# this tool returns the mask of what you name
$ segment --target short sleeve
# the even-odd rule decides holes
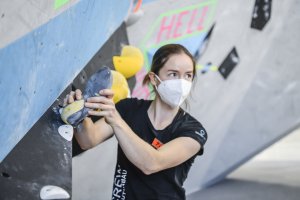
[[[194,126],[192,130],[187,130],[182,132],[180,136],[185,137],[190,137],[196,140],[201,146],[201,148],[197,154],[198,155],[202,155],[204,152],[204,146],[207,140],[207,133],[205,129],[201,125],[196,128]]]

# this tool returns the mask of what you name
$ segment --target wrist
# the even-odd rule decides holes
[[[77,124],[73,126],[74,130],[81,132],[83,130],[84,126],[88,126],[86,125],[90,122],[88,122],[90,118],[88,117],[86,117]]]
[[[124,127],[124,123],[125,123],[123,119],[121,118],[117,119],[119,120],[115,120],[115,122],[111,124],[111,126],[114,130],[118,129],[122,129]]]
[[[83,124],[81,123],[84,121],[81,121],[81,122],[73,126],[73,127],[76,131],[80,131],[82,128]]]

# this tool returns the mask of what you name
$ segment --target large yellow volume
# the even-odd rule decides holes
[[[128,97],[130,93],[130,92],[126,78],[119,72],[117,71],[111,70],[112,75],[113,79],[112,85],[111,89],[114,91],[114,95],[113,99],[114,103],[116,103],[123,99]]]
[[[113,56],[113,63],[116,70],[117,71],[124,75],[125,78],[129,78],[133,76],[142,68],[144,61],[142,52],[138,48],[131,46],[124,46],[122,49],[121,55],[119,56]]]

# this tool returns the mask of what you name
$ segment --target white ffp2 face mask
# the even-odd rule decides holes
[[[193,83],[184,79],[173,79],[161,81],[159,77],[155,75],[158,79],[160,83],[157,88],[156,84],[155,87],[162,100],[173,108],[174,108],[181,105],[187,97],[190,92],[192,84]]]

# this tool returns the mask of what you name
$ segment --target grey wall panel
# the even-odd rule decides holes
[[[206,148],[206,152],[203,158],[198,160],[192,169],[190,178],[185,185],[192,190],[210,185],[222,179],[233,170],[256,154],[296,128],[300,123],[300,106],[299,101],[300,81],[299,59],[296,55],[297,49],[300,44],[299,40],[295,41],[300,32],[299,16],[295,15],[296,9],[299,9],[299,4],[295,1],[288,2],[273,2],[273,12],[272,19],[262,32],[256,30],[245,28],[239,37],[231,38],[231,30],[221,30],[216,27],[216,31],[208,49],[202,59],[217,59],[213,56],[215,47],[223,41],[230,37],[239,50],[241,62],[228,80],[221,85],[216,85],[217,81],[210,76],[204,77],[196,86],[196,92],[192,107],[192,113],[206,125],[210,136]],[[246,15],[241,14],[236,24],[246,23]],[[219,92],[210,92],[217,89]],[[226,10],[226,4],[222,8]],[[234,21],[233,17],[228,19]],[[224,28],[227,21],[224,21]],[[229,33],[224,36],[224,32]]]
[[[44,1],[36,0],[27,1],[11,0],[1,0],[0,3],[0,48],[2,48],[26,34],[52,19],[56,16],[63,12],[78,2],[80,0],[68,0],[64,1],[50,0],[42,0]],[[66,2],[59,7],[55,6],[55,2]]]
[[[190,111],[207,129],[209,136],[204,155],[197,159],[185,184],[186,189],[188,193],[210,185],[222,179],[228,174],[256,154],[284,136],[299,125],[300,121],[299,103],[300,85],[299,87],[300,73],[299,68],[300,60],[296,50],[299,46],[300,24],[300,16],[297,11],[300,7],[300,2],[295,0],[283,1],[272,1],[271,18],[262,30],[251,28],[251,23],[255,1],[219,0],[216,4],[216,9],[212,22],[216,23],[207,48],[198,62],[202,64],[211,62],[214,66],[219,66],[234,46],[239,56],[239,63],[225,80],[218,72],[210,71],[204,74],[198,72],[198,76],[190,103]],[[135,24],[127,28],[130,43],[136,45],[142,44],[145,37],[151,30],[153,23],[162,14],[190,5],[208,1],[193,1],[177,2],[169,0],[152,2],[143,6],[144,16]]]

